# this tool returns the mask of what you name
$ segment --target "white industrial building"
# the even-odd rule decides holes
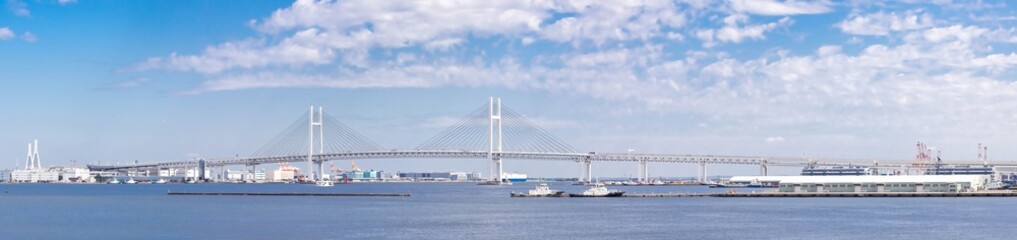
[[[780,192],[964,192],[985,190],[990,180],[990,175],[864,175],[862,176],[740,176],[731,178],[730,182],[755,182],[764,183],[778,181]]]
[[[287,169],[278,169],[271,171],[267,176],[267,180],[273,182],[287,182],[292,181],[294,180],[296,175],[295,171]]]
[[[59,181],[64,182],[94,182],[94,178],[93,178],[90,170],[86,168],[68,167],[53,167],[49,169],[49,172],[55,172],[59,173]]]
[[[7,183],[11,182],[11,177],[12,171],[8,170],[0,170],[0,183]]]
[[[412,172],[400,173],[396,174],[399,178],[404,179],[424,180],[445,181],[460,181],[477,180],[481,180],[481,176],[479,173],[456,171],[451,172]]]
[[[45,182],[55,182],[59,181],[60,173],[46,170],[41,167],[41,162],[39,157],[38,140],[34,140],[34,144],[29,142],[27,157],[27,163],[24,170],[16,170],[11,173],[11,178],[12,182],[30,183]]]

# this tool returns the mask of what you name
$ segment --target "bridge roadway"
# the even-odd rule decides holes
[[[494,153],[495,157],[506,159],[533,160],[551,160],[585,162],[614,162],[724,164],[772,166],[797,167],[816,166],[858,166],[891,168],[913,165],[913,160],[836,159],[828,159],[793,157],[766,157],[744,156],[660,154],[632,153],[552,153],[530,152],[502,152]],[[392,159],[420,158],[437,159],[487,159],[489,153],[485,151],[465,150],[392,150],[386,151],[351,152],[315,154],[313,158],[314,163],[335,160]],[[286,156],[209,159],[205,160],[205,166],[212,167],[239,165],[247,166],[291,162],[307,162],[307,155],[290,155]],[[108,171],[157,168],[192,168],[198,165],[198,160],[120,165],[110,166],[88,165],[92,171]],[[961,161],[959,162],[946,162],[945,165],[983,165],[980,161]],[[1010,161],[1004,162],[995,161],[988,164],[992,166],[1017,166],[1017,162]]]

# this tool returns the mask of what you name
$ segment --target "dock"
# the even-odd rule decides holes
[[[622,195],[622,197],[650,198],[651,197],[710,197],[714,194],[708,194],[686,193],[627,193]]]
[[[306,196],[329,197],[410,197],[410,193],[277,193],[255,192],[167,192],[167,195],[180,195],[203,196]]]
[[[819,198],[842,197],[1017,197],[1017,192],[1013,191],[981,191],[977,192],[823,192],[819,193],[813,192],[763,192],[741,193],[732,192],[724,193],[626,193],[621,197],[649,198],[654,197],[719,197],[742,198],[763,198],[767,197],[790,198]]]
[[[823,192],[819,193],[813,192],[771,192],[749,193],[729,193],[711,194],[715,197],[795,197],[799,198],[818,197],[1017,197],[1017,192],[1009,191],[980,191],[978,192]]]

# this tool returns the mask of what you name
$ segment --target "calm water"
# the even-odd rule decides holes
[[[550,198],[508,198],[508,192],[532,189],[533,183],[504,186],[485,186],[445,183],[419,184],[354,184],[323,188],[297,184],[99,185],[0,185],[8,193],[0,193],[0,239],[451,239],[818,239],[990,239],[1010,239],[1014,234],[1009,230],[1017,214],[1017,198],[764,198],[622,198],[600,199]],[[166,191],[344,192],[408,192],[414,196],[395,198],[189,196],[166,196]],[[713,189],[697,186],[613,186],[626,192],[707,192]],[[565,183],[552,183],[552,188],[575,192],[586,188]]]

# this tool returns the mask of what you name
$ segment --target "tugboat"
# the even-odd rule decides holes
[[[580,194],[574,194],[570,193],[569,196],[572,197],[620,197],[625,193],[622,191],[613,190],[609,190],[601,183],[597,183],[596,185]]]
[[[544,183],[539,183],[536,188],[528,191],[528,193],[517,193],[513,192],[509,194],[512,197],[562,197],[565,195],[565,191],[551,190],[548,184]]]
[[[121,183],[118,179],[114,177],[114,178],[111,179],[113,180],[108,181],[107,184],[121,184]]]
[[[168,182],[165,180],[160,178],[160,179],[152,183],[159,184],[164,184]]]
[[[127,184],[135,184],[138,182],[136,181],[132,178],[128,178],[130,179],[125,182]]]

